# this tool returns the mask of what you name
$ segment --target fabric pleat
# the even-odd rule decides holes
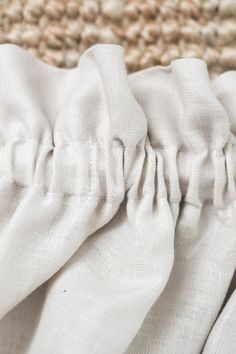
[[[235,354],[235,321],[236,297],[231,281],[236,267],[236,138],[235,72],[226,73],[211,81],[204,61],[197,59],[176,59],[167,67],[155,67],[127,76],[123,50],[121,46],[100,44],[92,47],[84,52],[77,67],[73,69],[61,69],[50,67],[13,45],[0,46],[0,302],[0,353],[7,354],[194,354]],[[232,296],[226,298],[231,283]]]

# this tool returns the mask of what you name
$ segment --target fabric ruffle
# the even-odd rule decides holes
[[[15,46],[3,44],[0,48],[0,201],[0,330],[0,350],[6,354],[73,354],[79,352],[85,354],[148,353],[200,353],[221,307],[236,265],[236,187],[235,183],[236,157],[236,72],[226,73],[211,81],[205,63],[198,59],[177,59],[167,67],[155,67],[128,76],[126,72],[123,49],[116,45],[96,45],[84,52],[76,69],[57,69],[40,62]],[[22,326],[27,300],[40,314],[36,324],[28,313],[26,321],[35,325],[35,334]],[[14,341],[6,333],[16,328],[22,327]]]
[[[179,202],[182,196],[192,204],[201,205],[204,200],[213,200],[217,207],[223,206],[224,201],[232,201],[236,199],[234,178],[236,166],[234,162],[236,112],[232,92],[236,78],[235,73],[225,73],[210,83],[205,62],[198,59],[176,59],[167,67],[155,67],[127,76],[124,61],[123,48],[115,45],[96,45],[84,53],[77,68],[70,70],[54,68],[38,61],[17,47],[10,45],[1,45],[1,52],[1,170],[1,176],[23,187],[40,186],[46,191],[75,195],[91,194],[98,197],[122,199],[126,191],[134,189],[134,185],[138,185],[140,195],[146,192],[162,197],[166,197],[171,202]],[[158,163],[166,166],[157,179]]]

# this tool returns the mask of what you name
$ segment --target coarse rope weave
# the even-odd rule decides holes
[[[130,72],[155,65],[168,65],[172,59],[183,57],[195,57],[204,59],[208,64],[210,72],[213,76],[230,69],[236,69],[236,0],[113,0],[0,0],[1,13],[0,30],[0,43],[14,43],[26,49],[49,64],[61,67],[72,67],[76,66],[80,55],[86,48],[96,43],[114,43],[121,44],[125,49],[125,58],[128,70]]]

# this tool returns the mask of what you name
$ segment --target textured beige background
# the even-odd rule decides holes
[[[130,72],[154,65],[166,65],[173,59],[180,57],[199,57],[207,61],[211,74],[215,75],[229,69],[236,69],[236,0],[93,0],[0,0],[1,8],[1,30],[0,41],[14,43],[25,48],[46,62],[61,67],[72,67],[76,65],[80,54],[88,47],[95,43],[119,43],[125,47],[127,68]]]

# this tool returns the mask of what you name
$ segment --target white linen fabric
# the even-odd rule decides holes
[[[214,353],[218,354],[233,353],[235,352],[236,325],[236,291],[234,291],[221,315],[219,317],[212,331],[209,336],[206,344],[204,348],[203,354],[209,354]]]
[[[230,72],[210,81],[205,63],[197,59],[177,59],[167,67],[155,67],[128,76],[125,69],[123,49],[116,45],[97,45],[85,51],[76,69],[59,69],[48,66],[13,45],[1,45],[0,50],[0,124],[0,353],[7,354],[148,354],[201,353],[236,353],[235,322],[231,317],[235,315],[235,295],[232,295],[217,320],[236,266],[236,188],[235,183],[236,163],[235,159],[236,141],[236,73]],[[235,325],[230,332],[225,329],[229,320]],[[218,340],[222,332],[224,339]]]

